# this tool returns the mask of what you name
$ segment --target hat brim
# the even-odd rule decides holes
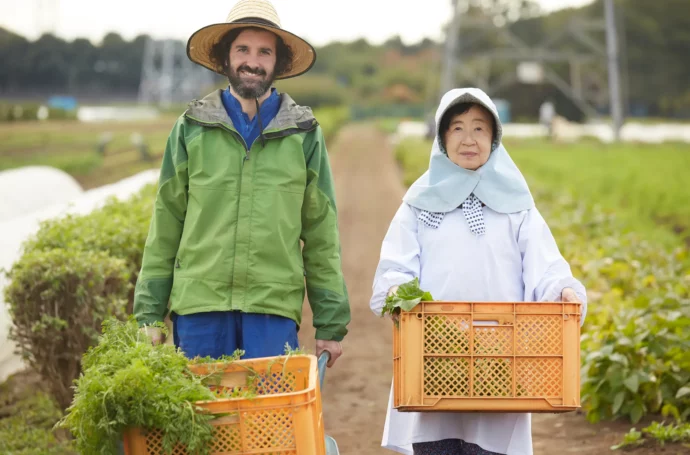
[[[305,40],[287,31],[280,28],[250,21],[235,21],[237,22],[212,24],[196,31],[189,39],[187,43],[187,55],[190,60],[210,70],[222,75],[226,75],[223,69],[218,67],[210,58],[211,49],[217,43],[229,32],[236,29],[251,27],[261,28],[277,35],[291,48],[293,55],[292,65],[290,71],[276,75],[274,79],[285,79],[298,76],[308,71],[314,65],[316,58],[315,49]]]

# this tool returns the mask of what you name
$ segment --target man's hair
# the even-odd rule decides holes
[[[496,120],[493,114],[484,106],[478,103],[466,102],[454,105],[446,111],[441,120],[440,125],[439,134],[442,141],[444,136],[450,127],[451,120],[457,115],[463,114],[469,111],[474,105],[479,107],[489,114],[492,120],[492,143],[496,141],[497,135],[497,129]]]
[[[268,32],[268,30],[258,27],[253,27],[249,26],[232,30],[225,35],[222,39],[212,46],[210,53],[211,61],[215,64],[217,71],[227,75],[228,66],[229,52],[232,44],[242,31],[249,30]],[[288,72],[292,69],[293,51],[283,40],[279,35],[275,34],[276,38],[276,63],[274,71],[274,76],[279,76]]]

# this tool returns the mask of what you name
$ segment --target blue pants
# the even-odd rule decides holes
[[[185,315],[172,314],[174,344],[184,352],[186,357],[191,359],[197,356],[218,358],[224,355],[232,355],[237,348],[245,351],[243,358],[256,358],[276,356],[284,354],[286,342],[293,349],[298,348],[297,329],[296,321],[280,316],[263,314],[245,313],[234,311],[210,312]]]

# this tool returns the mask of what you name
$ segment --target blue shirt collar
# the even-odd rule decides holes
[[[281,98],[278,92],[275,88],[271,88],[271,92],[268,98],[261,103],[259,110],[259,115],[255,115],[253,119],[250,120],[247,114],[242,111],[241,103],[232,94],[229,88],[222,91],[221,96],[223,104],[235,128],[245,140],[247,147],[250,147],[262,132],[259,127],[258,120],[260,115],[263,129],[274,119],[280,109]]]
[[[231,93],[229,87],[222,91],[222,100],[226,110],[231,117],[234,115],[241,116],[248,124],[250,121],[248,115],[242,111],[242,107],[240,101]],[[270,88],[271,92],[268,98],[262,102],[259,110],[264,128],[269,122],[265,120],[265,116],[268,115],[275,110],[276,114],[280,104],[280,96],[276,88]],[[253,121],[257,119],[256,115],[252,120]],[[274,114],[271,118],[272,118],[276,115]]]

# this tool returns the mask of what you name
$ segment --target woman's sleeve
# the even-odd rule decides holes
[[[375,314],[380,316],[388,292],[391,287],[406,283],[420,276],[420,248],[417,233],[417,219],[414,211],[408,204],[403,203],[394,217],[382,244],[380,258],[373,284],[373,294],[369,305]]]
[[[547,224],[537,209],[533,207],[527,214],[519,229],[518,239],[523,265],[523,278],[525,289],[524,301],[560,301],[562,290],[569,287],[573,289],[582,303],[582,324],[585,318],[587,309],[587,299],[586,290],[582,283],[573,277],[569,264],[563,257]]]

